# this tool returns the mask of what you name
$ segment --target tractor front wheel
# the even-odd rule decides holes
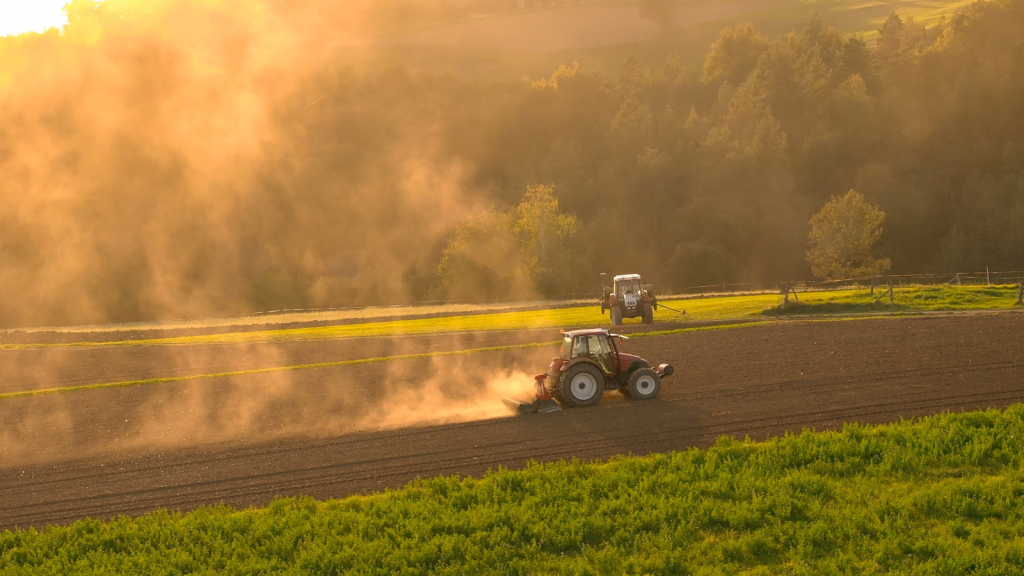
[[[660,391],[660,378],[656,372],[649,368],[641,368],[634,371],[630,376],[626,390],[629,397],[635,400],[642,400],[651,399],[657,397]]]
[[[611,308],[610,312],[611,320],[612,325],[622,325],[622,310],[617,306]]]
[[[581,363],[571,367],[563,374],[558,387],[558,395],[563,402],[573,407],[579,407],[592,406],[598,404],[603,394],[605,387],[604,377],[599,368],[588,363]]]
[[[643,305],[642,322],[648,324],[653,323],[653,312],[652,307],[650,303],[646,303]]]

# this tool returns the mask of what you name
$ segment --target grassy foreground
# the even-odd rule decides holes
[[[869,574],[892,573],[953,574],[1019,574],[1024,561],[1024,404],[1005,410],[944,415],[878,427],[847,425],[841,432],[801,433],[760,443],[723,439],[710,449],[612,460],[606,463],[562,462],[488,473],[483,479],[433,478],[380,494],[320,502],[310,499],[280,499],[264,509],[203,508],[186,515],[161,512],[104,523],[87,519],[68,526],[0,534],[0,572],[7,574],[172,574],[196,573],[295,574],[538,574]]]

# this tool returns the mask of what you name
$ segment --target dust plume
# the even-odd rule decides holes
[[[456,160],[440,158],[437,127],[399,69],[378,70],[362,64],[356,46],[369,30],[386,24],[376,4],[255,0],[75,0],[67,5],[68,24],[63,31],[0,38],[0,292],[0,327],[198,317],[271,309],[409,301],[409,277],[471,206],[464,199],[463,167]]]
[[[358,424],[359,429],[381,430],[416,426],[461,422],[509,416],[510,411],[501,401],[502,397],[531,399],[534,393],[533,378],[520,370],[498,371],[481,366],[462,363],[453,370],[453,374],[436,376],[424,382],[409,387],[405,382],[388,390],[375,409]],[[452,369],[448,366],[436,371],[445,372]]]
[[[0,467],[104,455],[128,459],[164,450],[228,444],[248,445],[286,438],[323,438],[359,432],[456,423],[511,416],[501,397],[532,398],[534,377],[522,370],[541,371],[549,359],[549,349],[515,349],[504,351],[285,372],[4,399],[0,415]],[[224,369],[226,361],[235,368],[296,364],[295,353],[312,360],[310,347],[258,346],[154,348],[141,355],[130,351],[121,360],[110,355],[91,357],[85,352],[30,351],[19,370],[0,370],[4,391],[52,386],[52,377],[107,380],[117,378],[206,372]],[[422,350],[421,345],[398,338],[379,342],[390,355]],[[30,360],[46,358],[49,368],[33,371]],[[332,355],[330,347],[321,353]]]

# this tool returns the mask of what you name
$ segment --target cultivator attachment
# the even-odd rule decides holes
[[[529,401],[518,400],[509,398],[502,398],[503,403],[517,414],[528,414],[556,412],[561,410],[560,405],[548,395],[545,385],[546,374],[535,376],[535,391],[536,397]]]

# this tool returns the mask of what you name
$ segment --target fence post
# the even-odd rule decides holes
[[[1024,279],[1020,279],[1020,286],[1017,299],[1016,304],[1021,305],[1019,304],[1024,304]]]
[[[893,282],[891,277],[889,277],[889,281],[888,292],[890,304],[894,304],[893,286]]]
[[[957,273],[956,276],[957,285],[960,286],[961,284],[960,273]]]
[[[986,268],[986,278],[987,286],[991,287],[990,276],[989,268],[987,265]]]
[[[788,284],[784,282],[779,282],[779,288],[781,293],[784,297],[781,307],[784,309],[786,308],[789,302],[788,296],[789,294],[789,288]]]
[[[871,278],[871,282],[870,295],[874,297],[877,282],[877,278],[876,276],[872,276]]]

